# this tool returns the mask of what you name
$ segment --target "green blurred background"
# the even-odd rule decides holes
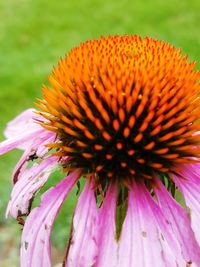
[[[80,0],[0,0],[0,7],[0,131],[0,140],[3,140],[3,130],[10,119],[25,109],[33,106],[34,99],[41,96],[41,85],[47,82],[47,77],[53,66],[57,64],[59,58],[64,56],[71,49],[87,39],[98,38],[102,35],[115,34],[138,34],[142,36],[149,36],[163,40],[181,48],[184,54],[189,54],[189,60],[197,60],[197,69],[200,65],[199,59],[200,45],[200,0],[194,0],[162,0],[142,1]],[[21,227],[10,219],[5,221],[4,214],[11,190],[10,175],[21,153],[15,150],[0,158],[0,266],[5,267],[19,266],[18,260],[19,238]],[[57,220],[52,236],[53,244],[54,263],[59,262],[68,236],[72,212],[75,204],[75,191],[73,191]],[[58,180],[55,174],[52,180],[46,185],[44,190]],[[41,193],[37,197],[38,202],[40,197]]]

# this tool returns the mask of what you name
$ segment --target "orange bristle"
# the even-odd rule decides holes
[[[37,105],[41,111],[40,113],[44,118],[44,123],[38,122],[47,130],[56,132],[57,138],[57,143],[47,145],[51,149],[56,149],[56,154],[70,156],[70,166],[83,168],[86,174],[95,173],[101,178],[105,177],[116,179],[120,178],[126,181],[133,177],[140,177],[144,179],[151,179],[154,173],[166,173],[170,170],[174,171],[179,163],[190,164],[199,154],[200,135],[195,134],[200,131],[199,115],[200,97],[199,99],[200,87],[199,81],[200,73],[194,69],[195,63],[187,63],[187,58],[182,56],[180,49],[176,49],[168,44],[149,38],[143,38],[135,36],[115,36],[103,37],[99,40],[88,41],[71,50],[65,58],[60,60],[58,67],[54,67],[52,73],[48,78],[50,86],[43,86],[43,99],[38,101]]]

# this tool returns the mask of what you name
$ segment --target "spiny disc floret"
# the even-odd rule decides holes
[[[69,156],[71,168],[80,167],[84,169],[86,173],[97,173],[99,177],[110,177],[119,178],[136,177],[151,178],[154,172],[164,173],[176,170],[177,163],[191,162],[191,158],[199,154],[199,137],[196,133],[199,129],[199,125],[196,121],[199,115],[199,85],[197,81],[200,76],[199,72],[193,70],[195,63],[187,63],[187,58],[181,56],[180,50],[162,42],[147,38],[143,39],[137,36],[115,36],[86,42],[74,49],[63,59],[59,63],[58,68],[54,68],[52,74],[49,78],[52,88],[45,86],[44,91],[44,99],[40,101],[40,108],[44,111],[42,115],[47,119],[43,126],[57,133],[59,141],[49,146],[56,148],[60,155]]]

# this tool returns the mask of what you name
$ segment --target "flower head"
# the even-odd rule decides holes
[[[14,186],[11,199],[8,206],[7,213],[19,219],[23,215],[28,215],[22,235],[21,266],[51,266],[50,245],[50,236],[52,225],[63,202],[72,188],[78,181],[81,176],[85,176],[85,187],[79,198],[73,219],[72,233],[63,265],[71,267],[93,266],[108,267],[193,266],[200,266],[200,238],[198,227],[200,216],[199,162],[200,156],[199,141],[200,136],[199,113],[200,73],[194,70],[195,63],[187,63],[187,57],[182,56],[181,51],[161,41],[137,36],[115,36],[86,42],[75,48],[61,61],[49,77],[50,86],[45,86],[43,98],[36,103],[41,111],[28,110],[8,125],[6,133],[8,139],[0,144],[0,154],[17,146],[25,151],[13,174]],[[46,182],[50,174],[59,164],[66,173],[66,178],[45,193],[39,206],[30,212],[32,199],[41,186]],[[178,188],[181,192],[190,211],[191,219],[187,216],[187,211],[176,202],[175,193]],[[33,164],[28,166],[29,159],[33,160]],[[97,199],[98,195],[100,199],[100,207]],[[40,160],[34,161],[34,157]]]
[[[134,177],[151,179],[154,172],[161,174],[176,170],[176,163],[189,163],[199,152],[198,144],[199,136],[191,135],[199,130],[199,125],[194,123],[198,118],[199,112],[198,107],[200,100],[198,96],[199,92],[199,86],[196,82],[200,73],[193,71],[194,63],[187,64],[187,57],[182,57],[180,51],[169,45],[149,38],[142,39],[137,36],[128,36],[120,37],[116,36],[97,40],[89,41],[72,50],[59,64],[58,68],[54,68],[52,75],[49,79],[51,87],[44,87],[44,98],[41,102],[40,108],[46,113],[40,114],[49,120],[42,125],[57,133],[58,139],[52,146],[58,148],[62,155],[70,156],[70,162],[71,168],[81,167],[88,173],[96,173],[102,180],[111,177],[115,179],[130,178],[131,181]]]

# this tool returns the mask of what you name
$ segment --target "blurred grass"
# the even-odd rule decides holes
[[[189,54],[189,59],[198,61],[197,66],[199,69],[200,27],[200,4],[199,0],[182,1],[176,0],[129,1],[93,0],[76,0],[70,1],[62,0],[58,1],[42,0],[1,0],[0,5],[0,123],[0,138],[3,140],[2,132],[7,122],[17,114],[28,107],[32,107],[35,98],[41,96],[41,85],[46,82],[47,76],[60,57],[63,57],[69,50],[81,42],[91,38],[97,38],[101,35],[116,34],[139,34],[143,36],[149,36],[167,41],[182,49],[183,53]],[[20,154],[19,150],[4,155],[0,161],[0,169],[1,173],[0,182],[0,222],[4,223],[4,213],[11,189],[9,177],[16,162]],[[66,236],[66,232],[65,223],[69,229],[71,215],[74,205],[74,192],[70,198],[61,213],[55,226],[54,241],[59,248],[63,249],[63,236]],[[53,184],[57,181],[52,178]]]

